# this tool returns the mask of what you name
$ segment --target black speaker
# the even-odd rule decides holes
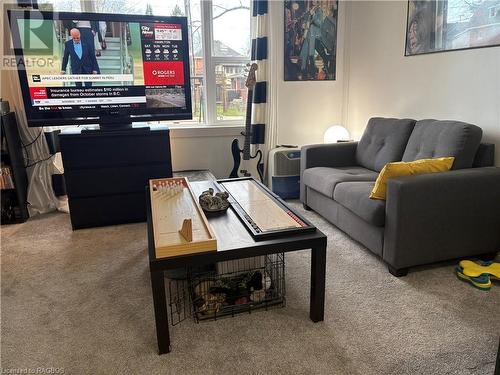
[[[2,189],[1,201],[2,209],[2,223],[15,222],[23,222],[27,220],[29,216],[27,205],[27,194],[28,182],[23,153],[23,148],[18,129],[15,113],[11,112],[0,116],[1,121],[2,145],[1,159],[2,163],[2,168],[7,168],[12,178],[13,187],[9,189]]]

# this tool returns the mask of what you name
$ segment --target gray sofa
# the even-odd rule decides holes
[[[481,143],[482,131],[478,126],[456,121],[447,121],[380,118],[371,118],[359,142],[314,145],[302,146],[301,161],[301,199],[305,208],[314,210],[384,260],[394,276],[406,276],[409,267],[463,257],[481,256],[492,258],[500,248],[500,168],[494,167],[494,145]],[[446,172],[394,178],[388,180],[386,201],[369,199],[369,195],[380,171],[387,162],[406,161],[454,155],[455,159],[452,170]]]

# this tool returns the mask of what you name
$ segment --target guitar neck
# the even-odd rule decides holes
[[[253,87],[248,89],[247,99],[246,114],[245,131],[245,135],[243,151],[243,160],[250,160],[250,153],[251,131],[251,119],[252,107],[253,91]]]

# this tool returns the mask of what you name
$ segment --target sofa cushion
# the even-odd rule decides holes
[[[405,161],[411,161],[421,159],[453,156],[455,159],[452,169],[459,169],[472,167],[475,156],[479,146],[482,135],[482,130],[477,126],[462,122],[456,121],[441,121],[429,119],[417,122],[409,139],[402,160]]]
[[[381,200],[373,200],[369,198],[370,193],[373,188],[374,184],[373,182],[344,182],[336,185],[333,197],[335,201],[363,219],[365,221],[375,226],[382,227],[385,225],[385,201]]]
[[[449,171],[453,165],[454,157],[442,157],[444,158],[422,159],[410,162],[395,162],[386,164],[380,173],[376,181],[373,189],[369,197],[371,199],[377,199],[386,200],[387,180],[398,177],[434,173]]]
[[[473,167],[485,167],[494,166],[495,144],[487,143],[481,143],[478,148],[478,149],[474,158]]]
[[[335,187],[338,183],[352,181],[370,181],[374,182],[378,178],[378,173],[375,172],[362,167],[340,167],[336,168],[322,167],[315,167],[304,170],[302,178],[304,184],[330,198],[332,198]],[[368,198],[369,193],[368,191],[367,196]]]
[[[356,160],[359,165],[378,172],[389,162],[401,161],[404,152],[409,138],[415,124],[415,120],[409,119],[377,118],[371,118],[369,121],[356,150]]]

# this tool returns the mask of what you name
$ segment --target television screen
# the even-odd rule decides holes
[[[66,13],[14,10],[9,12],[9,16],[26,114],[30,126],[117,122],[188,119],[192,119],[187,22],[186,17],[160,17],[141,15],[96,14],[92,13]]]

